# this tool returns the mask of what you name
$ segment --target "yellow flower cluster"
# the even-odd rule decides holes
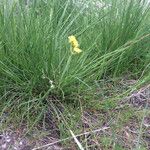
[[[69,42],[71,45],[73,49],[72,52],[74,54],[79,53],[83,52],[82,51],[79,47],[78,41],[77,41],[76,37],[72,35],[73,36],[69,36],[69,38],[68,36]]]

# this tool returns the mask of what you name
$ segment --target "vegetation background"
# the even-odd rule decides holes
[[[68,148],[73,145],[76,149],[105,149],[145,149],[149,148],[150,135],[142,136],[148,133],[150,124],[148,121],[144,129],[144,121],[149,119],[150,96],[149,92],[150,74],[150,11],[149,2],[145,0],[89,0],[85,1],[81,0],[34,0],[30,1],[18,0],[0,0],[0,97],[1,131],[5,131],[12,123],[15,129],[23,125],[27,126],[24,135],[30,132],[38,126],[44,128],[46,124],[57,124],[59,139],[63,139],[71,136],[73,140],[68,139],[65,143],[59,142]],[[68,40],[69,35],[74,35],[77,39],[83,52],[77,54],[71,54],[71,46]],[[132,138],[130,134],[123,129],[132,122],[136,127],[136,136]],[[109,131],[99,135],[92,133],[98,128],[102,128],[107,126]],[[76,134],[84,133],[90,131],[90,138],[84,136],[81,138],[76,138]],[[90,122],[86,127],[85,118],[89,118],[89,113],[91,118],[95,118],[94,124]],[[55,119],[55,123],[49,123]],[[47,132],[49,133],[52,129],[50,128]],[[46,116],[50,117],[49,122]],[[123,135],[119,136],[123,131]]]

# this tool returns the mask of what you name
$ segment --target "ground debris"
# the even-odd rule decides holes
[[[137,91],[135,91],[129,96],[122,100],[121,99],[121,104],[125,104],[129,103],[127,104],[134,106],[132,107],[141,108],[149,108],[150,106],[150,85],[149,85],[145,87],[144,87]]]

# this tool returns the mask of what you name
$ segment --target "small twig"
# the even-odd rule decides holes
[[[80,150],[84,150],[83,146],[81,144],[75,135],[72,131],[73,130],[69,130],[76,143],[80,149]]]

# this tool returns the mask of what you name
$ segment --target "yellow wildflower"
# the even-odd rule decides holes
[[[82,51],[80,48],[76,47],[73,48],[73,53],[81,53]]]
[[[79,47],[78,41],[77,41],[76,37],[72,35],[73,36],[69,36],[68,39],[69,39],[69,43],[70,43],[72,47],[72,52],[71,50],[72,54],[81,53],[82,51]]]
[[[69,38],[68,36],[69,42],[72,46],[73,48],[77,47],[75,48],[79,47],[78,41],[77,41],[76,37],[72,35],[73,36],[69,36]]]

